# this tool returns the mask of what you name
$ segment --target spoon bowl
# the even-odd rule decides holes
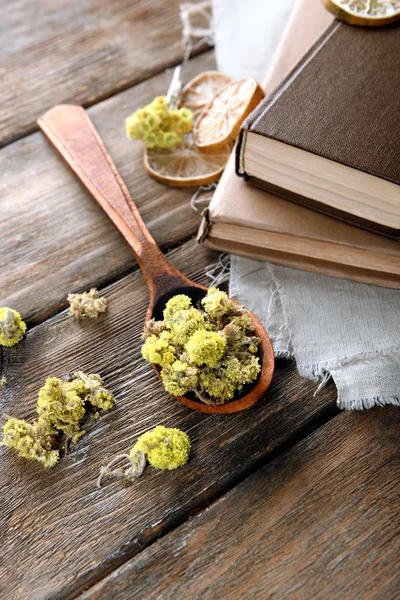
[[[68,105],[57,105],[38,119],[38,125],[81,182],[108,215],[129,244],[143,273],[148,287],[150,299],[146,319],[161,319],[166,302],[172,297],[178,294],[187,294],[197,304],[207,293],[208,288],[197,284],[186,277],[172,265],[161,251],[148,231],[131,197],[101,139],[84,109],[80,106]],[[247,386],[243,395],[221,405],[209,405],[186,396],[175,396],[178,400],[190,408],[205,413],[227,414],[243,410],[256,403],[264,394],[270,385],[274,368],[274,355],[271,342],[264,327],[254,314],[248,311],[255,329],[255,335],[260,338],[259,355],[261,363],[261,370],[257,380]],[[157,364],[153,367],[160,378],[160,369]],[[232,301],[240,308],[239,302]]]
[[[245,386],[247,393],[239,397],[239,395],[232,400],[222,405],[209,405],[186,396],[174,396],[181,402],[190,408],[204,413],[221,414],[226,414],[240,411],[250,407],[263,395],[269,386],[272,378],[274,366],[274,356],[271,342],[262,324],[252,312],[248,311],[247,314],[250,316],[255,328],[254,333],[261,341],[258,354],[262,366],[261,371],[256,381]],[[180,288],[176,288],[173,292],[160,297],[153,309],[148,311],[146,319],[154,318],[158,320],[163,318],[163,312],[166,302],[173,296],[177,294],[184,294],[190,297],[195,305],[207,294],[208,288],[191,282],[191,286],[184,286]],[[161,380],[160,369],[158,365],[152,364],[157,374]],[[240,308],[241,304],[231,299]]]

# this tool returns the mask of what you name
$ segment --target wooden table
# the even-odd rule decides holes
[[[125,139],[123,117],[167,89],[172,67],[181,61],[179,0],[71,0],[3,1],[1,51],[0,194],[0,302],[20,310],[30,327],[25,340],[14,348],[1,351],[1,375],[7,376],[7,384],[1,391],[1,412],[33,419],[37,393],[47,376],[63,376],[75,369],[101,373],[116,398],[116,408],[87,427],[88,433],[54,469],[45,472],[39,465],[25,463],[6,448],[1,448],[1,516],[0,599],[168,599],[305,598],[379,600],[399,598],[399,409],[388,408],[362,413],[339,413],[335,406],[335,388],[331,383],[314,398],[315,384],[300,377],[293,364],[278,360],[274,381],[266,397],[248,412],[229,416],[207,416],[190,411],[163,391],[152,370],[140,357],[140,337],[147,301],[145,283],[123,239],[50,148],[35,124],[36,118],[54,104],[66,101],[85,105],[117,165],[152,234],[177,267],[194,280],[207,284],[203,268],[217,257],[196,244],[193,238],[200,218],[188,205],[193,191],[168,188],[150,179],[141,168],[141,146]],[[150,469],[130,488],[111,481],[99,491],[94,484],[104,458],[129,449],[138,435],[157,424],[180,427],[192,436],[193,450],[189,464],[174,473]],[[109,300],[109,311],[97,320],[75,323],[65,310],[68,292],[86,290],[95,284]],[[214,66],[213,52],[203,47],[186,68],[185,79]]]

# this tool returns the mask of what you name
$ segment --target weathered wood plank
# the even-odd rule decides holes
[[[152,369],[140,356],[140,334],[147,304],[147,295],[141,272],[135,272],[104,290],[109,301],[109,311],[97,320],[76,323],[64,312],[29,331],[27,338],[15,347],[4,351],[3,373],[8,379],[7,386],[1,390],[1,411],[20,417],[33,417],[37,391],[48,375],[60,376],[78,368],[91,372],[100,372],[116,395],[117,407],[88,426],[88,433],[68,456],[62,459],[58,466],[47,472],[35,465],[27,465],[7,448],[1,447],[0,485],[2,490],[1,527],[2,536],[0,568],[1,596],[8,599],[49,599],[73,597],[86,586],[96,582],[160,536],[229,488],[294,435],[310,428],[326,409],[334,404],[335,390],[331,385],[314,399],[315,385],[299,377],[294,368],[286,363],[280,365],[267,396],[250,410],[232,415],[204,415],[191,411],[164,392]],[[117,483],[110,483],[99,491],[94,485],[102,459],[128,449],[139,434],[159,423],[180,427],[189,433],[194,444],[190,463],[176,472],[161,472],[148,468],[140,479],[126,490]],[[203,267],[216,257],[192,241],[171,253],[174,264],[189,277],[200,283],[206,283]]]
[[[137,0],[133,1],[123,0],[82,0],[75,2],[68,0],[42,0],[38,3],[27,0],[14,0],[3,5],[0,33],[2,41],[0,72],[2,83],[0,91],[0,146],[36,129],[35,119],[42,113],[56,104],[66,102],[89,105],[148,78],[181,61],[183,54],[181,43],[181,24],[179,16],[179,0]]]
[[[210,508],[174,531],[130,561],[80,598],[90,600],[105,598],[122,599],[140,598],[168,600],[178,598],[202,600],[249,598],[262,600],[283,598],[310,599],[395,600],[399,593],[399,524],[400,520],[399,495],[399,437],[400,412],[392,407],[363,414],[341,414],[246,481]]]
[[[36,133],[0,150],[0,196],[1,200],[0,223],[0,304],[14,307],[32,322],[37,322],[64,306],[67,294],[72,291],[82,290],[94,284],[101,285],[124,273],[134,265],[132,253],[123,239],[102,211],[84,190],[50,146],[42,133]],[[170,188],[155,181],[147,175],[142,167],[143,144],[126,139],[124,131],[124,117],[167,88],[172,73],[164,73],[99,104],[88,111],[153,236],[162,247],[171,246],[193,234],[199,224],[199,216],[188,205],[194,190]],[[210,52],[191,61],[186,70],[186,78],[190,77],[214,66],[214,54]]]

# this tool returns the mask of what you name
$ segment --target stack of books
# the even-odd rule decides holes
[[[209,247],[287,266],[389,287],[400,287],[400,72],[398,61],[400,50],[400,24],[374,29],[353,26],[334,20],[319,1],[301,0],[291,18],[266,83],[267,97],[243,124],[235,153],[230,159],[199,230],[199,240]]]

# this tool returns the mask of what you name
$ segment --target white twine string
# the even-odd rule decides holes
[[[180,16],[182,27],[182,37],[181,44],[184,51],[184,55],[182,64],[175,68],[167,94],[168,105],[170,109],[175,109],[179,107],[183,83],[181,75],[182,68],[189,62],[192,51],[204,44],[214,46],[214,35],[212,22],[211,1],[208,0],[196,3],[188,2],[180,5]],[[194,26],[192,23],[192,17],[201,15],[205,20],[207,27]]]
[[[214,46],[214,33],[212,21],[212,4],[210,0],[205,0],[198,2],[187,2],[180,4],[180,17],[182,25],[182,39],[181,43],[184,51],[184,58],[177,77],[180,77],[181,70],[189,60],[192,51],[198,47],[205,43],[211,46]],[[194,211],[198,212],[197,205],[205,204],[209,202],[212,196],[198,198],[199,194],[204,191],[210,191],[216,188],[216,184],[214,183],[205,186],[201,186],[193,195],[190,202],[190,206]],[[206,23],[207,27],[201,27],[193,25],[192,18],[201,15]]]
[[[202,192],[208,192],[216,189],[218,183],[214,182],[203,186],[200,186],[193,195],[190,201],[190,206],[195,212],[199,212],[198,205],[208,204],[212,200],[212,195],[205,196],[199,197]]]
[[[168,89],[166,98],[168,102],[168,107],[171,109],[177,109],[180,103],[183,85],[181,77],[181,66],[178,66],[174,69],[172,78]]]
[[[184,57],[182,67],[188,62],[191,52],[205,43],[211,46],[214,46],[214,34],[212,22],[212,10],[211,1],[207,0],[196,3],[190,2],[181,3],[180,7],[180,17],[182,25],[182,47],[184,51]],[[207,24],[206,27],[193,26],[191,18],[197,15],[203,16]]]
[[[223,283],[229,281],[230,271],[230,255],[225,253],[220,255],[218,261],[212,264],[208,265],[205,269],[205,274],[210,280],[210,287],[218,287]]]
[[[138,477],[142,474],[146,464],[146,457],[143,452],[139,451],[136,456],[136,461],[131,458],[130,454],[120,454],[115,457],[106,465],[101,466],[99,475],[97,481],[97,487],[101,488],[102,480],[104,476],[115,476],[126,479],[128,481],[132,481],[132,478]],[[118,463],[125,463],[124,467],[122,465],[118,468],[112,469],[110,468]]]

